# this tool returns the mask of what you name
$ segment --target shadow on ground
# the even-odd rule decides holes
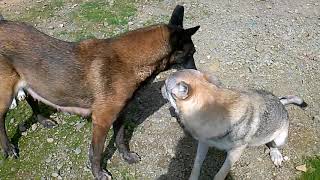
[[[131,100],[120,114],[116,121],[123,120],[125,125],[125,141],[127,146],[129,146],[130,142],[134,132],[140,124],[144,122],[149,116],[153,114],[161,108],[166,102],[163,98],[161,94],[161,88],[164,82],[165,81],[152,82],[154,78],[152,78],[146,83],[141,86],[136,92]],[[111,158],[115,152],[117,148],[115,146],[115,134],[109,142],[105,150],[105,154],[104,163],[106,165],[107,160]]]
[[[157,180],[184,180],[188,179],[192,169],[194,160],[196,155],[197,147],[197,141],[189,135],[185,133],[184,137],[180,139],[177,145],[175,155],[171,160],[169,165],[167,174],[161,175]],[[214,176],[218,171],[222,165],[226,156],[224,152],[217,150],[213,148],[210,148],[206,158],[202,167],[201,173],[200,180],[210,180],[214,178]],[[233,180],[232,176],[228,175],[227,180]]]

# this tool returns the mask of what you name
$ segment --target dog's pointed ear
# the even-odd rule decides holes
[[[197,32],[200,27],[201,26],[194,26],[196,27],[189,28],[185,30],[185,32],[188,36],[192,36],[193,35]]]
[[[205,73],[204,76],[205,79],[209,82],[213,84],[218,87],[221,87],[222,85],[222,84],[218,77],[212,74]]]
[[[170,25],[178,26],[182,28],[183,26],[184,9],[184,7],[180,5],[177,5],[174,10],[172,14],[171,18],[169,22],[169,26]]]
[[[173,97],[175,97],[177,99],[186,99],[188,97],[190,90],[190,88],[188,84],[183,81],[182,81],[178,83],[177,83],[173,89],[172,88],[172,93]]]

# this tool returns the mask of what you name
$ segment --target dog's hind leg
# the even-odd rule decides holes
[[[273,162],[275,166],[280,167],[282,165],[283,157],[281,153],[278,148],[279,148],[285,144],[287,140],[288,134],[288,129],[284,130],[275,138],[275,139],[270,142],[266,144],[269,147],[270,151],[270,155],[271,159]]]
[[[11,156],[18,157],[18,152],[16,148],[9,141],[6,130],[5,123],[5,118],[6,114],[9,109],[11,103],[14,96],[15,86],[19,79],[18,75],[11,65],[9,65],[0,55],[0,140],[2,149],[5,157]]]
[[[127,142],[125,142],[125,129],[124,120],[121,116],[113,123],[113,127],[114,133],[116,137],[116,145],[119,152],[124,160],[130,164],[136,163],[140,161],[140,158],[138,154],[134,152],[130,151],[130,150],[129,146]]]
[[[47,128],[51,128],[55,126],[56,125],[58,124],[53,120],[49,119],[51,118],[44,117],[44,116],[40,114],[40,111],[38,102],[33,99],[33,97],[28,94],[26,97],[26,99],[28,103],[32,109],[34,116],[39,123],[43,125],[43,126]]]

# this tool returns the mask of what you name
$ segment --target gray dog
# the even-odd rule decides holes
[[[287,111],[283,105],[294,104],[304,108],[307,104],[300,98],[296,96],[287,96],[279,98],[269,92],[261,90],[253,90],[241,91],[233,89],[229,89],[221,87],[219,80],[214,76],[207,75],[195,70],[183,70],[174,73],[169,76],[162,88],[162,94],[171,104],[180,118],[183,125],[188,132],[199,142],[196,157],[190,178],[190,180],[198,179],[201,167],[207,153],[209,147],[213,146],[219,149],[227,151],[227,157],[222,167],[215,176],[214,180],[220,180],[225,179],[232,166],[240,157],[244,149],[248,146],[257,146],[265,144],[270,148],[270,155],[273,162],[277,167],[281,166],[283,159],[282,155],[278,148],[286,143],[289,124]]]

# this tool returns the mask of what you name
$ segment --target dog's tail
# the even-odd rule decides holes
[[[288,96],[279,97],[280,102],[284,105],[293,104],[298,106],[302,108],[304,108],[308,106],[308,104],[301,98],[297,96],[292,95],[288,95]]]

